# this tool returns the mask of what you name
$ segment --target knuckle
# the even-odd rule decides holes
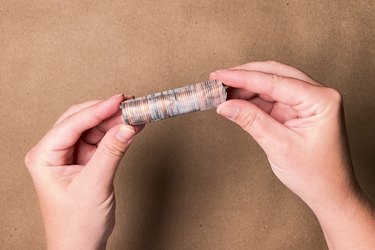
[[[342,104],[343,100],[342,94],[336,89],[332,88],[325,88],[326,94],[329,101],[335,104],[340,105]]]
[[[267,92],[271,94],[273,93],[275,86],[276,85],[280,84],[284,79],[284,77],[277,74],[271,74],[270,81],[268,85],[267,86]]]
[[[74,104],[72,105],[66,110],[70,112],[71,111],[73,111],[77,109],[78,105],[79,104]]]
[[[33,157],[31,151],[31,149],[25,156],[24,161],[25,165],[27,168],[31,166],[33,162]]]
[[[123,146],[116,143],[109,143],[105,145],[103,149],[104,153],[105,154],[109,157],[114,158],[119,158],[123,156],[126,150]]]
[[[283,77],[277,74],[271,74],[271,81],[274,83],[276,83],[283,79]]]
[[[280,62],[273,60],[269,60],[265,62],[272,65],[277,65],[282,64]]]

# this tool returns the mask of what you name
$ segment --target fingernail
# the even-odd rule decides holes
[[[110,99],[115,99],[121,96],[123,96],[123,94],[119,94],[115,95],[109,98]]]
[[[124,95],[125,100],[133,99],[136,97],[133,95]]]
[[[124,142],[130,142],[134,136],[135,134],[135,129],[127,125],[121,125],[120,129],[119,130],[116,135],[116,137],[119,141]]]
[[[219,105],[217,109],[217,113],[227,118],[227,119],[234,120],[237,116],[239,112],[239,108],[237,107],[233,107],[226,104],[224,105]]]
[[[210,73],[209,77],[211,78],[209,79],[217,79],[217,74],[220,73],[226,72],[228,70],[217,70],[214,72]]]

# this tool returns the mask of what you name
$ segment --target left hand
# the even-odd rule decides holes
[[[124,95],[117,95],[103,101],[91,101],[73,106],[62,115],[48,133],[28,153],[25,158],[26,165],[32,177],[39,199],[45,226],[48,249],[104,249],[108,239],[113,230],[115,222],[115,197],[113,183],[116,170],[121,159],[134,137],[143,127],[135,127],[122,124],[119,112],[119,105],[124,99]]]

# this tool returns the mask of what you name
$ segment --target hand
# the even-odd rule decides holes
[[[229,100],[218,107],[217,112],[221,115],[235,122],[253,137],[264,150],[274,173],[283,183],[307,203],[318,216],[325,232],[332,230],[325,220],[335,220],[331,212],[347,217],[337,218],[342,225],[353,219],[352,215],[360,207],[367,206],[356,180],[353,171],[345,129],[343,115],[342,98],[339,92],[331,88],[325,87],[304,73],[290,66],[274,62],[256,62],[243,65],[226,70],[220,70],[210,74],[210,79],[217,79],[231,87],[228,91]],[[366,219],[374,215],[368,208]],[[374,220],[369,228],[374,232]],[[335,240],[335,232],[329,235]],[[334,240],[337,247],[341,244]],[[340,226],[336,224],[335,231]]]
[[[126,125],[119,125],[122,123],[119,112],[119,103],[124,100],[124,95],[117,95],[103,101],[91,101],[73,106],[60,117],[50,131],[27,154],[25,160],[26,165],[32,177],[39,199],[45,226],[48,248],[53,249],[104,249],[107,241],[114,228],[115,220],[115,197],[113,183],[114,176],[119,163],[134,137],[143,127],[134,127]]]
[[[237,123],[256,140],[265,152],[276,176],[288,187],[310,205],[324,203],[328,200],[345,200],[345,196],[357,191],[357,185],[353,173],[343,124],[341,95],[336,90],[323,86],[302,72],[289,66],[271,62],[261,62],[242,65],[229,70],[217,71],[209,77],[220,80],[230,87],[228,95],[230,100],[219,106],[216,112]]]

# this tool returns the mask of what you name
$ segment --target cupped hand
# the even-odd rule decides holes
[[[50,130],[27,154],[25,160],[26,165],[32,177],[39,199],[46,232],[48,249],[100,249],[105,248],[108,239],[113,230],[115,219],[115,197],[113,181],[118,164],[132,141],[135,134],[139,132],[143,127],[135,127],[121,124],[119,105],[124,99],[124,95],[117,95],[105,100],[91,101],[73,106],[66,111],[56,122]]]

